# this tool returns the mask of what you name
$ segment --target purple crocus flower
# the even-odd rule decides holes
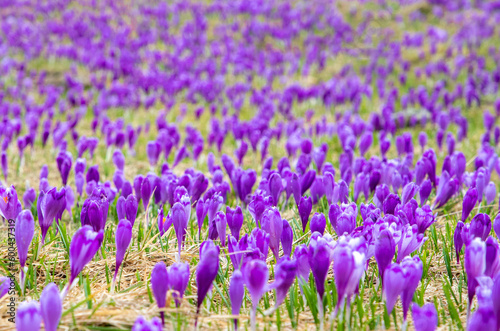
[[[124,169],[125,162],[125,158],[121,150],[120,149],[116,149],[113,153],[112,158],[113,163],[115,166],[117,170],[123,171]]]
[[[308,261],[315,280],[317,292],[319,298],[318,302],[322,302],[323,297],[324,293],[324,285],[326,278],[327,273],[331,262],[331,248],[328,242],[318,233],[313,233],[311,240],[309,244],[308,253]]]
[[[291,258],[287,256],[280,259],[276,265],[274,269],[275,281],[269,285],[270,289],[276,289],[276,299],[274,309],[276,309],[282,304],[285,299],[289,289],[293,283],[295,279],[297,273],[298,265],[297,260]]]
[[[427,180],[423,181],[419,188],[420,206],[424,205],[429,197],[432,191],[432,183],[428,178]]]
[[[299,214],[301,219],[303,230],[304,233],[309,220],[309,216],[312,210],[312,199],[309,197],[301,197],[300,200],[298,207]]]
[[[21,302],[17,310],[15,321],[16,329],[18,331],[36,331],[40,330],[41,322],[40,308],[38,302],[34,301],[25,302]]]
[[[23,201],[25,210],[26,209],[30,209],[33,205],[36,199],[36,192],[34,188],[28,188],[25,192],[23,196]]]
[[[268,285],[269,273],[268,268],[266,262],[259,259],[253,259],[246,264],[245,267],[244,278],[245,276],[245,284],[249,292],[251,299],[252,303],[251,318],[251,326],[252,330],[255,330],[256,316],[256,312],[258,304],[263,295],[268,289]]]
[[[63,186],[66,186],[68,177],[71,170],[72,164],[72,158],[71,153],[67,152],[60,152],[56,158],[57,166],[61,176],[62,180]]]
[[[15,238],[18,252],[19,260],[21,267],[22,273],[24,273],[23,269],[24,269],[27,258],[29,247],[33,238],[34,234],[35,227],[34,220],[32,213],[28,210],[23,210],[17,217],[15,225]]]
[[[494,231],[497,236],[497,238],[500,238],[500,214],[499,214],[495,217],[494,221],[493,226]]]
[[[465,252],[464,266],[467,273],[468,290],[469,308],[475,295],[476,288],[478,284],[477,277],[483,276],[486,269],[486,244],[480,238],[476,238],[466,245]]]
[[[469,235],[473,238],[477,237],[484,241],[486,240],[490,233],[492,227],[491,220],[488,214],[482,213],[477,213],[471,221],[469,229]]]
[[[159,143],[155,141],[149,141],[146,147],[146,151],[149,162],[151,166],[152,167],[156,166],[159,157],[161,152],[161,148]]]
[[[284,219],[283,220],[283,227],[281,237],[281,243],[284,255],[286,256],[290,256],[292,251],[293,239],[293,231],[288,221]]]
[[[166,305],[166,297],[169,286],[169,275],[165,264],[163,261],[159,261],[154,267],[151,274],[151,278],[150,283],[151,283],[152,291],[156,301],[158,308],[164,308]],[[164,324],[164,313],[162,310],[160,313],[163,326]]]
[[[462,221],[458,221],[457,224],[456,228],[454,232],[454,242],[457,264],[459,264],[460,260],[460,253],[464,244],[462,233],[463,230],[465,225]]]
[[[8,173],[8,159],[6,151],[2,151],[0,158],[0,166],[1,166],[4,177],[4,180],[7,181]]]
[[[130,244],[132,237],[132,225],[130,221],[126,219],[121,219],[117,227],[115,235],[116,255],[116,264],[114,276],[113,283],[115,283],[118,272],[121,265],[125,256],[125,254]]]
[[[49,228],[60,211],[64,209],[66,204],[65,194],[65,190],[64,186],[59,192],[55,187],[49,190],[48,192],[40,191],[37,203],[37,212],[39,224],[41,229],[42,239],[42,246],[44,243],[45,237]]]
[[[375,241],[375,258],[378,266],[380,278],[383,283],[384,277],[384,273],[385,271],[391,263],[395,255],[395,244],[392,233],[387,229],[383,229],[380,233],[378,237]]]
[[[261,221],[261,228],[269,234],[269,245],[277,261],[279,254],[279,250],[281,237],[283,229],[283,222],[280,214],[278,210],[274,207],[270,207],[263,213]]]
[[[15,220],[22,209],[21,203],[18,199],[17,193],[13,185],[9,187],[5,187],[2,185],[0,185],[0,215],[7,220]]]
[[[469,188],[464,197],[462,207],[463,205],[462,214],[462,222],[465,222],[472,210],[475,206],[477,202],[478,198],[478,193],[476,188]]]
[[[401,295],[401,299],[403,308],[403,316],[405,321],[406,321],[408,310],[412,300],[414,294],[422,277],[423,269],[423,263],[417,255],[413,257],[405,257],[401,263],[401,265],[405,271],[405,285]]]
[[[270,194],[273,200],[273,205],[277,207],[279,200],[281,193],[283,190],[283,185],[281,176],[277,173],[274,173],[270,176],[269,181],[269,188]]]
[[[484,190],[484,193],[487,205],[491,205],[494,201],[496,197],[496,186],[494,182],[490,181]]]
[[[55,283],[49,283],[43,290],[40,299],[40,311],[43,319],[45,330],[50,331],[56,331],[61,317],[63,308],[61,299],[58,287]]]
[[[202,243],[200,247],[200,259],[196,271],[197,297],[197,316],[200,312],[201,305],[207,294],[211,288],[219,269],[219,247],[215,246],[211,239]],[[197,317],[194,324],[197,325]]]
[[[437,312],[434,304],[430,303],[424,304],[421,308],[418,304],[414,303],[412,305],[412,315],[415,331],[434,331],[437,327],[438,321]]]
[[[235,240],[239,240],[241,227],[242,227],[244,219],[242,210],[240,206],[235,207],[237,208],[231,209],[230,207],[226,207],[226,217],[227,223],[231,232],[231,235],[237,239]]]
[[[244,285],[244,280],[243,275],[240,270],[236,269],[233,274],[230,280],[229,289],[229,294],[231,302],[231,311],[232,315],[239,315],[240,310],[243,300],[245,292]],[[237,329],[238,319],[234,318],[234,327],[236,331]]]
[[[199,238],[201,234],[201,229],[203,225],[204,221],[208,211],[208,206],[203,199],[201,199],[197,201],[196,206],[196,214],[199,231]]]
[[[323,213],[315,213],[311,219],[310,224],[310,229],[311,233],[318,232],[322,235],[323,235],[325,230],[326,224],[326,219]]]
[[[11,278],[7,277],[3,276],[5,277],[0,277],[0,299],[6,295],[9,291],[9,289],[11,285]],[[12,281],[13,283],[13,280]]]
[[[386,302],[386,306],[389,316],[398,298],[404,289],[406,285],[406,276],[403,269],[399,263],[393,263],[387,267],[384,274],[383,289],[383,294]]]
[[[220,211],[215,214],[213,221],[215,224],[216,228],[220,241],[222,247],[226,246],[225,245],[226,232],[227,222],[226,217],[222,211]]]
[[[92,227],[88,225],[84,225],[79,229],[75,233],[70,244],[70,249],[69,253],[71,274],[69,283],[62,296],[64,298],[69,290],[73,282],[78,276],[83,269],[93,258],[99,249],[104,237],[104,231],[102,229],[98,232],[93,231]]]
[[[127,198],[120,196],[117,201],[116,206],[117,215],[119,220],[125,219],[129,221],[133,227],[136,219],[138,208],[138,201],[134,194],[130,194]]]
[[[168,272],[169,287],[174,291],[172,295],[173,295],[176,305],[176,307],[179,307],[185,291],[189,282],[190,273],[189,264],[187,263],[180,263],[178,262],[173,264],[169,267]]]
[[[427,239],[423,233],[419,233],[417,225],[411,225],[407,224],[402,230],[402,234],[401,238],[397,244],[398,250],[397,262],[399,263],[403,258],[409,255],[413,252],[420,248]]]
[[[467,330],[470,331],[497,330],[497,323],[494,311],[489,305],[485,307],[479,307],[470,318],[468,322]]]
[[[131,331],[161,331],[163,330],[161,321],[158,317],[154,317],[151,321],[147,321],[143,316],[139,316],[134,323],[132,327]]]
[[[82,226],[86,225],[90,225],[96,232],[100,230],[105,228],[109,207],[109,202],[103,188],[98,187],[93,191],[91,196],[87,199],[85,201],[82,207],[81,214],[80,214]]]
[[[186,233],[188,222],[188,215],[186,214],[184,206],[180,202],[176,202],[170,211],[172,219],[178,242],[178,254],[180,259],[181,254],[181,250],[184,240]]]

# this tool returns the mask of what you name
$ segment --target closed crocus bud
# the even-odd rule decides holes
[[[464,266],[467,274],[469,307],[475,294],[476,288],[478,283],[476,278],[484,275],[486,268],[486,245],[480,238],[476,238],[467,245],[465,249],[465,253]]]
[[[184,206],[180,202],[176,202],[172,208],[171,208],[170,212],[172,219],[178,242],[178,249],[179,259],[181,254],[181,250],[186,233],[188,222],[188,218],[186,214]]]
[[[428,303],[420,307],[418,304],[414,303],[412,305],[412,315],[415,331],[434,331],[437,327],[438,321],[437,312],[434,303]]]
[[[373,133],[371,132],[365,132],[361,137],[359,143],[359,150],[361,155],[362,155],[363,157],[367,150],[371,147],[373,140]]]
[[[137,175],[134,179],[133,184],[134,192],[138,200],[142,199],[141,191],[142,185],[143,179],[144,181],[144,176],[140,175]]]
[[[428,179],[427,179],[420,185],[419,190],[420,204],[421,206],[425,204],[432,191],[432,182]]]
[[[200,248],[200,259],[196,271],[197,297],[197,315],[199,315],[201,305],[207,294],[211,288],[219,269],[219,247],[215,246],[211,240],[203,242]],[[197,325],[197,319],[194,324]]]
[[[301,187],[300,180],[297,174],[293,172],[290,181],[287,185],[289,185],[296,204],[298,207],[300,204],[300,202],[302,198],[301,191]]]
[[[474,238],[475,237],[481,238],[481,240],[485,241],[489,235],[492,227],[491,220],[488,214],[482,213],[478,213],[471,221],[469,230],[470,236],[471,234]]]
[[[72,158],[70,153],[68,152],[60,152],[57,157],[56,160],[58,169],[60,173],[62,180],[63,186],[66,186],[68,177],[71,170],[72,164]]]
[[[40,297],[40,309],[44,324],[45,330],[50,331],[56,331],[62,314],[62,302],[59,291],[58,286],[54,283],[49,283],[44,289]]]
[[[270,194],[273,199],[273,202],[274,206],[277,206],[279,201],[280,196],[283,190],[283,185],[281,176],[277,173],[273,173],[269,179],[269,188]]]
[[[161,152],[161,148],[157,141],[150,141],[147,143],[146,150],[148,160],[151,166],[154,167],[157,163]]]
[[[214,217],[214,221],[220,241],[222,247],[226,246],[225,245],[226,230],[227,222],[226,217],[222,211],[220,211],[216,213]]]
[[[158,308],[164,308],[166,305],[166,297],[169,286],[169,275],[165,264],[163,261],[159,261],[154,267],[151,274],[151,280],[150,280],[152,291],[156,301]],[[162,324],[164,325],[164,311],[160,312],[162,320]]]
[[[122,171],[124,170],[125,158],[121,150],[117,149],[113,152],[112,160],[117,170],[121,170]]]
[[[383,203],[383,208],[384,214],[394,214],[394,211],[397,205],[401,203],[401,201],[398,195],[396,194],[389,194]]]
[[[269,289],[276,289],[276,294],[275,309],[281,305],[285,299],[289,289],[293,283],[295,279],[297,272],[298,267],[297,260],[293,259],[289,257],[284,257],[279,260],[274,269],[275,278],[274,282],[270,284]]]
[[[34,188],[28,188],[25,192],[23,196],[23,201],[25,210],[26,209],[30,209],[33,205],[36,199],[36,192]]]
[[[42,236],[42,245],[43,243],[48,230],[52,224],[54,220],[60,211],[64,209],[66,205],[65,192],[64,186],[59,192],[56,188],[52,188],[47,192],[40,191],[37,203],[37,214]]]
[[[130,244],[132,237],[132,224],[126,219],[121,219],[117,227],[115,235],[116,255],[116,266],[113,281],[116,281],[117,274],[123,260],[126,252]]]
[[[83,188],[85,183],[85,179],[83,173],[76,173],[75,176],[75,183],[76,189],[79,195],[81,196],[83,193]]]
[[[252,303],[251,318],[251,322],[252,330],[255,330],[256,316],[256,312],[258,304],[263,295],[268,289],[269,271],[266,263],[259,259],[253,259],[246,264],[244,274],[245,280],[245,284],[249,292],[251,299]]]
[[[480,307],[473,313],[468,322],[467,331],[472,331],[497,330],[497,323],[494,311],[489,305],[484,307]]]
[[[0,163],[4,177],[4,180],[7,181],[8,173],[8,159],[6,151],[2,151],[0,158]]]
[[[242,210],[240,206],[237,206],[234,210],[229,207],[226,208],[226,217],[227,223],[231,232],[231,235],[237,239],[235,240],[239,240],[241,227],[242,227],[244,219]]]
[[[9,291],[10,286],[11,282],[11,278],[7,277],[0,277],[0,299],[6,295]]]
[[[120,196],[116,204],[116,207],[118,219],[125,219],[129,221],[133,227],[136,217],[138,209],[138,202],[135,195],[130,194],[127,198]]]
[[[5,187],[2,185],[0,185],[0,215],[7,220],[11,220],[9,219],[15,220],[22,209],[21,203],[18,199],[17,193],[13,185],[9,187]]]
[[[32,213],[28,210],[23,210],[17,217],[15,225],[15,238],[18,252],[19,260],[22,270],[25,266],[30,245],[33,238],[34,234],[35,227],[34,220]],[[24,273],[24,271],[21,272]]]
[[[281,236],[281,243],[284,255],[286,256],[290,256],[291,254],[293,242],[293,231],[288,221],[284,219],[283,220],[283,228]]]
[[[201,234],[201,229],[203,225],[204,221],[208,211],[207,205],[204,200],[201,199],[197,201],[196,206],[196,214],[199,231],[199,237]]]
[[[322,235],[323,235],[325,230],[326,224],[326,219],[323,213],[315,213],[311,219],[310,224],[310,229],[311,233],[318,232]]]
[[[320,299],[322,300],[324,293],[324,285],[326,277],[331,261],[330,257],[331,255],[331,250],[329,245],[327,241],[317,233],[313,234],[308,249],[308,261],[315,280],[316,288]]]
[[[151,321],[147,321],[143,316],[139,316],[136,320],[131,330],[134,331],[162,331],[162,324],[161,320],[157,317],[154,317]]]
[[[77,230],[72,239],[70,245],[70,250],[69,254],[71,274],[69,284],[70,286],[83,269],[93,258],[99,249],[104,237],[104,231],[95,232],[89,225],[84,225],[78,230]]]
[[[413,257],[405,257],[401,263],[401,267],[404,269],[405,279],[405,285],[403,290],[401,294],[401,298],[403,309],[403,315],[405,322],[406,320],[408,311],[414,294],[422,277],[423,269],[423,263],[417,255]]]
[[[459,257],[464,243],[462,235],[462,231],[464,227],[465,226],[463,222],[459,221],[458,220],[456,228],[454,232],[454,242],[457,264],[459,264],[460,259]]]
[[[396,263],[391,263],[387,268],[384,273],[383,289],[383,293],[386,303],[386,307],[389,315],[391,313],[393,308],[397,300],[398,296],[400,296],[406,284],[406,276],[403,269],[400,265]]]
[[[244,280],[243,275],[240,270],[236,269],[233,274],[230,280],[229,289],[229,294],[231,302],[231,311],[232,315],[239,315],[240,310],[243,300],[245,292],[244,285]],[[238,319],[234,318],[234,325],[235,331],[237,328]]]
[[[490,181],[484,190],[484,193],[487,205],[491,205],[494,201],[496,196],[496,185],[491,181]]]
[[[98,165],[95,165],[88,168],[86,175],[86,182],[88,183],[92,181],[96,182],[94,183],[99,183],[100,177],[99,171],[98,169]]]
[[[21,302],[17,310],[15,321],[17,331],[36,331],[40,330],[41,322],[40,308],[38,303],[35,301],[31,301],[27,302]]]
[[[109,202],[105,193],[103,189],[96,188],[88,199],[86,199],[82,207],[81,214],[80,213],[82,227],[84,225],[90,225],[96,232],[100,230],[105,228],[109,207]]]
[[[301,197],[300,200],[298,207],[299,215],[301,219],[303,230],[304,233],[309,220],[309,216],[312,210],[312,199],[309,197]]]
[[[384,277],[384,273],[386,269],[391,263],[395,255],[395,250],[396,246],[392,235],[389,230],[386,229],[381,231],[378,237],[375,241],[375,258],[378,266],[380,278],[383,283]]]
[[[281,216],[279,212],[275,207],[267,208],[262,217],[261,224],[262,229],[268,233],[270,237],[269,241],[269,245],[277,261],[279,254],[279,250],[281,237],[283,229],[283,222]]]
[[[402,200],[402,204],[405,205],[415,196],[416,192],[417,194],[418,187],[414,182],[410,182],[404,186],[402,192],[401,196]]]
[[[183,296],[189,282],[190,273],[189,264],[187,263],[180,263],[178,262],[171,265],[168,270],[168,275],[169,285],[170,289],[174,291],[173,296],[177,307],[179,307],[182,301]]]
[[[478,198],[478,193],[476,188],[469,188],[464,197],[463,201],[462,218],[462,222],[465,222],[473,208],[474,208],[477,202]]]

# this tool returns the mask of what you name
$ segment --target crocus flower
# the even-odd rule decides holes
[[[475,238],[476,237],[481,238],[484,242],[490,234],[492,226],[491,221],[491,220],[488,214],[482,213],[477,213],[471,221],[469,229],[469,235]]]
[[[162,331],[162,324],[161,320],[157,317],[154,317],[151,321],[147,321],[143,316],[139,316],[134,323],[131,330],[134,331]]]
[[[477,277],[481,276],[484,274],[486,267],[486,245],[480,238],[476,238],[466,245],[465,252],[464,266],[467,273],[468,291],[469,309],[475,294],[476,288],[478,284]]]
[[[265,262],[259,259],[253,259],[246,264],[245,269],[244,275],[245,279],[245,284],[249,292],[251,299],[252,303],[251,318],[251,327],[254,331],[256,327],[256,312],[258,304],[263,295],[268,289],[268,285],[269,273],[267,265]]]
[[[60,211],[64,209],[66,204],[65,195],[65,189],[64,187],[59,191],[55,188],[51,188],[48,192],[40,191],[39,196],[37,202],[37,214],[42,236],[42,245],[43,245],[47,232],[56,217]]]
[[[237,208],[231,209],[230,207],[226,207],[226,217],[227,223],[231,232],[231,235],[237,239],[235,240],[239,240],[241,227],[242,227],[244,219],[242,210],[240,206],[235,207]]]
[[[208,211],[207,205],[204,200],[201,199],[197,201],[196,206],[196,214],[199,231],[199,238],[201,234],[201,229],[203,225],[204,221]]]
[[[71,241],[69,254],[71,271],[70,280],[68,284],[69,287],[65,290],[63,297],[64,298],[73,282],[83,269],[93,258],[99,249],[104,237],[104,231],[102,229],[98,232],[93,231],[92,227],[88,225],[85,225],[76,231]]]
[[[161,148],[157,141],[150,141],[147,143],[146,150],[147,156],[150,164],[153,168],[157,163],[161,152]]]
[[[179,307],[185,291],[189,282],[190,273],[189,264],[187,263],[180,263],[178,262],[171,265],[168,270],[168,275],[169,287],[174,291],[173,296],[177,307]]]
[[[169,285],[169,275],[166,267],[164,262],[160,260],[154,267],[151,274],[151,278],[150,283],[151,283],[152,291],[156,301],[158,308],[164,308],[166,305],[166,297]],[[162,319],[162,323],[164,326],[164,313],[162,310],[160,313]]]
[[[500,238],[500,214],[499,214],[495,217],[494,221],[493,226],[494,231],[497,236],[497,238]]]
[[[297,260],[291,258],[286,256],[280,259],[276,265],[274,271],[275,278],[274,282],[269,285],[270,289],[276,289],[276,299],[274,309],[276,309],[282,304],[285,299],[289,289],[293,283],[295,279],[297,273],[298,265]]]
[[[23,201],[25,210],[26,209],[30,209],[33,205],[36,199],[36,192],[34,188],[28,188],[25,192],[23,196]]]
[[[403,316],[405,321],[406,321],[408,310],[412,300],[414,294],[422,277],[423,269],[423,263],[417,255],[413,257],[405,257],[401,263],[401,265],[405,272],[405,285],[401,295],[401,299],[403,308]],[[389,283],[387,286],[391,286]]]
[[[462,222],[465,222],[469,215],[472,210],[476,204],[478,199],[478,193],[476,188],[469,188],[464,197],[462,207],[463,205],[462,214]]]
[[[486,187],[485,186],[484,193],[485,197],[487,205],[488,205],[492,204],[495,199],[496,195],[496,186],[494,182],[490,181]]]
[[[425,304],[421,307],[417,304],[413,302],[412,309],[412,313],[413,323],[416,331],[434,331],[437,327],[438,322],[437,313],[436,309],[433,303],[429,303]]]
[[[279,250],[281,237],[283,229],[283,222],[281,216],[279,212],[275,207],[271,207],[266,210],[263,214],[261,224],[262,229],[268,233],[270,237],[269,241],[269,245],[277,261],[279,254]]]
[[[244,280],[242,272],[240,270],[236,269],[231,277],[229,287],[229,294],[231,302],[231,311],[232,315],[239,315],[240,310],[243,300],[245,292],[244,285]],[[238,319],[234,318],[234,325],[235,331],[237,328]]]
[[[120,196],[116,204],[116,208],[118,219],[126,219],[131,223],[132,228],[136,219],[138,208],[138,201],[134,194],[130,194],[127,198]]]
[[[281,237],[281,243],[284,255],[286,256],[290,256],[292,251],[293,239],[293,231],[288,221],[284,219],[283,220],[283,227]]]
[[[176,202],[170,211],[172,219],[178,242],[178,253],[180,259],[182,245],[183,245],[188,223],[188,215],[186,215],[185,208],[180,202]]]
[[[113,163],[117,169],[123,171],[124,169],[125,162],[125,158],[123,154],[120,149],[116,149],[113,153],[112,158]]]
[[[311,233],[318,232],[322,235],[323,235],[325,230],[326,224],[326,219],[323,213],[315,213],[311,219],[310,224],[310,229]]]
[[[71,170],[72,164],[72,158],[70,153],[68,152],[60,152],[57,157],[56,160],[58,169],[60,173],[62,180],[63,186],[66,186],[68,177]]]
[[[4,180],[7,181],[8,173],[8,159],[6,151],[2,151],[0,158],[0,163],[4,177]]]
[[[419,233],[417,225],[411,225],[407,224],[403,229],[401,238],[397,244],[398,249],[397,262],[399,263],[404,257],[409,255],[413,252],[420,248],[427,239],[423,233]]]
[[[9,291],[10,286],[11,282],[11,278],[7,277],[0,277],[0,299],[8,293]]]
[[[2,185],[0,185],[0,215],[7,220],[15,220],[22,209],[21,203],[18,199],[17,193],[14,186],[9,187],[5,187]]]
[[[317,301],[322,302],[323,297],[324,293],[324,285],[326,278],[327,273],[331,262],[331,249],[328,242],[320,235],[316,231],[313,235],[309,244],[308,253],[308,261],[315,280],[316,287],[319,300]]]
[[[225,245],[226,230],[227,222],[226,217],[222,211],[220,211],[215,214],[214,221],[217,231],[220,241],[222,247],[226,246]]]
[[[105,228],[109,207],[109,202],[103,188],[96,188],[88,199],[86,199],[82,207],[81,214],[80,214],[82,226],[86,225],[90,225],[96,232],[100,230]]]
[[[27,302],[21,302],[18,307],[15,320],[16,330],[19,331],[36,331],[40,330],[41,322],[40,308],[38,303],[35,301],[31,301]]]
[[[219,247],[215,246],[212,241],[209,240],[202,243],[200,247],[200,259],[196,271],[197,297],[197,316],[200,312],[201,305],[207,294],[211,288],[219,269]],[[197,324],[197,320],[196,318],[195,324]]]
[[[298,207],[299,214],[302,222],[303,232],[305,232],[306,227],[309,220],[309,216],[312,210],[312,199],[309,197],[301,197],[300,200]]]
[[[49,283],[44,289],[40,297],[40,311],[43,319],[45,330],[50,331],[56,331],[62,314],[62,302],[59,291],[58,286],[54,283]]]
[[[390,315],[398,297],[402,292],[406,284],[406,279],[405,275],[404,270],[398,263],[392,263],[385,271],[384,275],[383,288],[383,292],[386,303],[387,310],[389,315]]]
[[[35,226],[34,219],[32,213],[28,210],[23,210],[17,217],[15,225],[15,242],[16,242],[19,260],[21,267],[21,289],[24,294],[25,276],[25,266],[30,245],[34,235]]]
[[[383,229],[380,233],[378,237],[375,241],[375,258],[378,266],[380,278],[383,283],[384,277],[384,273],[387,268],[391,263],[394,257],[395,253],[395,243],[392,234],[388,229]]]
[[[116,280],[117,274],[125,256],[125,254],[130,244],[132,237],[132,226],[131,222],[126,219],[121,219],[117,227],[115,235],[116,255],[116,264],[113,282],[113,284]]]
[[[270,176],[269,181],[269,188],[270,194],[273,199],[273,203],[275,207],[276,205],[277,207],[281,193],[283,190],[283,185],[281,176],[277,173],[274,173]]]
[[[465,226],[463,222],[459,221],[458,220],[456,228],[454,232],[454,244],[457,262],[458,265],[460,260],[459,256],[460,253],[464,244],[462,233],[464,226]]]
[[[494,311],[491,307],[487,306],[488,307],[480,307],[473,313],[468,322],[467,331],[474,331],[493,330],[497,329],[497,323]]]

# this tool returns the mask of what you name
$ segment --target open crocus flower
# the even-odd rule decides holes
[[[276,299],[274,307],[272,310],[273,311],[281,305],[285,299],[289,289],[293,283],[297,274],[298,265],[297,260],[286,257],[282,257],[278,262],[275,267],[274,272],[275,278],[274,282],[269,285],[269,289],[276,289]]]
[[[37,214],[42,236],[42,244],[44,243],[47,232],[54,220],[62,209],[63,211],[66,206],[65,189],[64,187],[59,191],[55,188],[51,188],[48,192],[40,191],[37,203]]]
[[[95,231],[103,230],[105,228],[108,214],[109,206],[109,202],[103,188],[98,188],[94,189],[91,196],[87,199],[85,201],[82,207],[81,214],[80,214],[82,226],[86,225],[90,225]]]
[[[15,220],[22,209],[21,203],[18,199],[17,193],[14,186],[6,187],[0,184],[0,215],[7,220],[11,220],[9,219]]]

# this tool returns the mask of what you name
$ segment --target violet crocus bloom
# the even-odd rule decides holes
[[[163,330],[161,321],[158,317],[154,317],[151,321],[147,321],[143,316],[139,316],[134,323],[132,327],[131,331],[161,331]]]
[[[62,180],[63,186],[66,186],[68,177],[71,170],[72,164],[72,158],[71,153],[67,152],[60,152],[57,157],[56,160],[58,169],[60,173]]]
[[[132,226],[131,222],[126,219],[122,219],[118,224],[115,234],[116,256],[116,264],[113,282],[114,283],[118,274],[119,269],[123,261],[126,252],[130,244],[132,237]]]
[[[420,248],[427,239],[423,233],[419,233],[417,225],[411,225],[407,224],[402,230],[402,234],[401,238],[397,244],[398,250],[397,261],[398,263],[405,257],[409,255],[413,252]]]
[[[157,304],[158,308],[164,308],[166,305],[166,299],[167,293],[169,286],[169,275],[165,264],[163,261],[159,261],[154,267],[151,274],[151,279],[150,281],[153,294]],[[163,326],[165,322],[164,319],[164,313],[162,310],[160,313]]]
[[[201,235],[201,229],[208,211],[208,207],[204,200],[202,199],[201,199],[197,201],[196,206],[196,214],[199,232],[199,238]]]
[[[259,259],[253,259],[246,264],[244,274],[245,280],[245,284],[249,292],[251,299],[252,303],[251,318],[251,329],[254,330],[256,329],[256,311],[260,300],[264,294],[268,289],[269,271],[266,262]]]
[[[104,237],[104,233],[103,229],[98,232],[93,231],[92,227],[88,225],[85,225],[77,230],[72,239],[70,245],[70,251],[69,253],[71,273],[70,280],[68,285],[70,286],[83,269],[93,258],[99,249]]]
[[[2,151],[0,158],[0,163],[4,177],[4,180],[7,181],[8,173],[8,159],[6,151]]]
[[[146,147],[146,151],[149,162],[152,167],[156,166],[159,157],[161,152],[161,148],[159,143],[155,141],[149,141]]]
[[[5,187],[2,185],[0,185],[0,215],[7,220],[15,220],[22,209],[21,203],[18,199],[17,193],[13,185],[9,187]]]
[[[380,233],[378,237],[375,241],[375,258],[378,266],[380,278],[383,283],[384,277],[384,273],[387,268],[391,263],[395,255],[395,250],[396,248],[392,233],[387,229],[383,229]]]
[[[283,220],[283,227],[281,237],[281,243],[284,255],[286,256],[290,256],[292,251],[293,239],[293,231],[288,221],[284,219]]]
[[[318,232],[322,235],[323,235],[325,230],[326,224],[326,219],[323,213],[315,213],[311,219],[310,224],[310,229],[311,233]]]
[[[287,256],[280,259],[276,265],[274,269],[275,281],[269,285],[270,289],[276,289],[276,299],[274,309],[276,309],[282,304],[285,299],[289,289],[295,280],[296,274],[297,274],[298,264],[296,259],[292,259]]]
[[[494,182],[490,181],[486,187],[485,186],[484,193],[487,205],[491,205],[494,201],[496,197],[496,186]]]
[[[123,171],[124,169],[125,162],[125,158],[123,154],[120,149],[116,149],[113,153],[112,158],[112,160],[117,170],[119,170]]]
[[[21,267],[22,273],[24,273],[23,269],[24,269],[27,258],[29,247],[33,238],[34,234],[35,227],[34,220],[32,213],[28,210],[23,210],[17,217],[15,225],[15,239],[17,247],[18,254]]]
[[[464,244],[462,233],[463,230],[465,225],[462,221],[458,221],[454,233],[454,244],[457,262],[458,265],[460,261],[460,253]]]
[[[236,269],[231,277],[229,287],[229,293],[231,304],[231,315],[239,315],[240,310],[244,297],[245,292],[244,285],[244,280],[242,272],[240,270]],[[237,330],[238,319],[236,317],[234,320],[234,329]]]
[[[386,307],[389,315],[390,315],[395,304],[397,300],[398,296],[400,296],[406,285],[404,269],[397,263],[392,263],[385,271],[384,275],[383,288],[383,295],[385,299],[386,303]]]
[[[462,207],[462,222],[465,222],[468,217],[475,206],[477,202],[478,198],[478,193],[476,188],[470,188],[466,193],[463,200]]]
[[[181,254],[181,250],[184,240],[186,233],[188,222],[188,215],[186,214],[184,206],[180,202],[176,202],[172,208],[171,208],[170,212],[172,219],[178,242],[178,254],[180,259]]]
[[[318,233],[313,233],[311,240],[309,244],[308,253],[308,261],[315,280],[316,287],[318,296],[319,297],[318,301],[322,302],[323,297],[324,293],[324,285],[326,278],[327,273],[331,262],[331,249],[328,242]]]
[[[40,311],[43,319],[45,330],[50,331],[56,331],[60,320],[62,315],[62,308],[63,310],[62,302],[59,291],[59,289],[55,283],[50,283],[45,286],[40,297]]]
[[[499,214],[495,217],[494,221],[493,226],[494,231],[497,236],[497,238],[500,238],[500,214]]]
[[[227,222],[226,217],[222,211],[220,211],[216,213],[214,217],[214,221],[220,241],[222,247],[226,246],[225,245],[226,232]]]
[[[476,288],[478,284],[477,278],[483,275],[486,269],[486,244],[480,238],[476,238],[466,245],[465,251],[464,266],[467,274],[468,290],[469,309],[470,311],[470,306],[475,295]]]
[[[434,304],[430,303],[424,304],[421,308],[418,304],[414,303],[412,305],[412,317],[415,331],[434,331],[437,327],[438,321],[437,312]]]
[[[34,188],[28,188],[25,192],[23,196],[23,201],[25,210],[26,209],[30,209],[33,205],[36,199],[36,192]]]
[[[65,192],[64,186],[59,192],[55,187],[46,192],[40,191],[37,203],[37,214],[42,236],[42,246],[44,243],[45,237],[49,228],[60,211],[64,209],[66,205]]]
[[[425,204],[430,195],[432,191],[432,182],[428,179],[427,179],[420,185],[419,190],[420,204],[421,206]]]
[[[138,201],[134,194],[130,194],[127,198],[120,196],[117,201],[116,206],[117,215],[119,220],[124,219],[128,220],[131,224],[133,228],[135,222],[137,214],[138,208]]]
[[[17,331],[36,331],[40,330],[41,322],[41,317],[39,304],[35,301],[31,301],[27,302],[26,301],[20,303],[16,314],[15,323]]]
[[[473,218],[470,223],[469,231],[469,235],[474,238],[476,237],[481,238],[484,242],[489,235],[492,227],[491,220],[488,214],[482,213],[478,213]]]
[[[309,220],[309,216],[312,210],[312,199],[309,197],[301,197],[300,200],[298,207],[299,215],[301,219],[303,231],[304,233]]]
[[[403,290],[401,294],[401,298],[403,310],[403,315],[405,322],[406,320],[408,311],[414,294],[422,277],[423,269],[423,263],[417,255],[413,257],[405,257],[401,263],[401,265],[405,272],[405,285]],[[392,286],[389,283],[388,286]]]
[[[96,232],[102,229],[105,229],[108,214],[109,206],[109,202],[107,197],[102,187],[97,187],[99,188],[94,189],[92,195],[86,199],[84,203],[80,214],[82,226],[86,225],[90,225]]]
[[[197,310],[196,314],[199,315],[201,306],[202,303],[212,286],[212,284],[216,277],[219,269],[219,247],[214,245],[214,243],[210,240],[206,240],[200,247],[200,259],[196,271],[197,297]],[[197,317],[194,324],[197,325]]]
[[[174,291],[172,295],[175,301],[176,307],[179,307],[182,301],[183,296],[189,282],[190,273],[189,264],[187,263],[182,263],[178,262],[171,265],[168,270],[168,275],[169,285],[170,289]]]
[[[236,208],[232,209],[230,207],[226,207],[226,217],[227,223],[231,232],[231,235],[237,239],[235,240],[239,240],[240,235],[240,231],[244,221],[243,213],[241,208],[242,207],[238,206]]]
[[[277,208],[271,207],[266,210],[262,215],[261,226],[264,231],[269,234],[269,246],[274,255],[276,260],[278,259],[279,255],[280,242],[283,229],[283,222],[280,214]]]
[[[7,277],[3,276],[5,277],[0,277],[0,299],[6,295],[9,291],[9,290],[11,283],[11,278]],[[12,283],[14,282],[12,279]],[[13,285],[14,287],[14,284]]]

